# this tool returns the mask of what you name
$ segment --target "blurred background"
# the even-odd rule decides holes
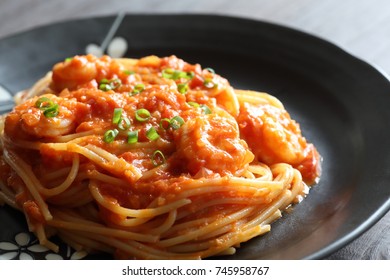
[[[390,58],[389,52],[390,42],[390,4],[388,0],[299,0],[247,0],[243,1],[221,0],[116,0],[16,0],[0,0],[0,38],[5,36],[41,25],[71,19],[103,15],[111,15],[119,12],[134,13],[200,13],[230,15],[261,20],[284,25],[305,31],[328,40],[342,47],[353,54],[382,67],[386,72],[390,73]]]
[[[376,66],[384,73],[390,73],[390,2],[386,0],[324,0],[320,1],[310,0],[249,0],[241,1],[219,0],[127,0],[5,0],[0,0],[0,39],[6,37],[44,25],[67,20],[106,15],[114,15],[120,12],[149,14],[164,13],[193,13],[227,15],[241,17],[270,22],[301,30],[329,41],[341,47],[348,52]],[[390,212],[372,228],[350,244],[329,257],[331,259],[390,259]],[[0,52],[0,56],[6,55]]]

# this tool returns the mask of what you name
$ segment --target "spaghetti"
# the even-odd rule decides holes
[[[209,68],[202,69],[198,64],[190,64],[174,56],[162,58],[151,56],[138,59],[112,59],[106,55],[100,58],[89,55],[70,58],[55,65],[51,71],[30,89],[17,95],[15,108],[1,120],[0,201],[24,212],[30,230],[36,234],[41,244],[55,251],[59,248],[49,240],[52,235],[57,235],[75,249],[90,252],[106,252],[118,258],[153,259],[196,259],[219,255],[234,254],[239,244],[270,231],[270,224],[281,216],[284,210],[307,195],[307,186],[315,183],[320,174],[320,157],[314,146],[303,137],[298,124],[291,118],[278,99],[265,93],[233,89],[226,80]]]

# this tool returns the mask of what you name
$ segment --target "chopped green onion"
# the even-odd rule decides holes
[[[109,91],[111,88],[106,84],[100,84],[99,87],[100,90],[105,91]]]
[[[44,112],[45,117],[49,118],[56,117],[59,113],[59,109],[58,111],[59,106],[58,104],[54,104],[53,106],[45,110],[44,110],[43,114]]]
[[[171,79],[173,74],[174,70],[170,68],[166,68],[168,69],[163,69],[161,73],[162,73],[162,77],[164,78]]]
[[[135,116],[136,120],[141,121],[139,122],[144,122],[150,119],[151,115],[149,111],[146,109],[139,109],[135,112]]]
[[[73,60],[73,57],[69,57],[67,58],[63,61],[68,62]]]
[[[163,70],[162,71],[162,77],[168,79],[177,80],[181,78],[192,79],[194,75],[194,73],[192,72],[186,72],[178,70],[175,70],[171,68],[167,68]]]
[[[146,132],[146,137],[150,140],[152,141],[157,140],[160,136],[154,127],[149,128]]]
[[[145,85],[143,84],[138,84],[136,85],[135,86],[135,90],[142,91],[145,89]]]
[[[125,117],[122,117],[123,108],[115,108],[114,111],[112,121],[113,124],[117,124],[119,129],[121,130],[125,130],[129,128],[131,123],[130,122],[129,118]]]
[[[193,72],[187,72],[187,77],[185,78],[190,79],[192,79],[195,75],[195,73]]]
[[[184,122],[183,118],[180,117],[180,116],[177,116],[173,117],[170,121],[170,125],[172,128],[172,129],[176,130],[180,128],[185,122]]]
[[[106,79],[102,79],[99,84],[99,89],[105,91],[113,90],[121,86],[122,83],[120,79],[112,79],[110,80]]]
[[[186,103],[195,108],[199,108],[199,106],[202,110],[204,114],[210,114],[212,113],[211,109],[207,106],[203,104],[201,106],[199,103],[190,101]]]
[[[188,78],[187,73],[183,71],[174,71],[173,76],[172,74],[172,79],[175,80],[177,80],[181,78]]]
[[[111,87],[107,84],[100,84],[99,87],[99,89],[103,91],[107,91],[111,90]]]
[[[159,150],[156,150],[152,155],[151,159],[154,166],[158,166],[165,163],[166,161],[164,154]]]
[[[160,124],[160,128],[165,129],[165,130],[169,129],[171,122],[171,120],[167,118],[163,118],[162,120],[161,118]]]
[[[55,103],[50,99],[46,97],[42,97],[38,99],[35,104],[35,107],[42,110],[45,110],[52,107]]]
[[[188,83],[182,83],[177,85],[178,91],[182,94],[183,94],[187,93],[189,86],[188,88]]]
[[[129,70],[125,70],[122,72],[126,75],[131,75],[135,73],[135,71]]]
[[[134,95],[138,94],[144,90],[145,89],[145,85],[143,84],[139,84],[135,85],[135,86],[133,90],[130,94],[130,95]]]
[[[213,74],[215,74],[215,73],[214,69],[210,68],[206,68],[203,70],[205,70]]]
[[[138,142],[138,130],[134,130],[136,131],[132,131],[128,132],[128,138],[127,142],[130,144],[133,144]]]
[[[188,102],[187,103],[187,104],[195,108],[198,108],[200,106],[199,103],[190,101]]]
[[[165,118],[160,121],[160,128],[167,130],[170,128],[174,129],[172,130],[176,130],[178,129],[185,123],[183,119],[179,116],[176,116],[171,119]]]
[[[118,135],[119,131],[116,129],[112,129],[114,130],[107,130],[104,135],[103,137],[103,141],[106,143],[110,143],[113,142],[117,135]]]
[[[114,111],[112,121],[113,124],[118,124],[120,122],[123,109],[121,108],[115,108]]]
[[[117,88],[122,85],[122,83],[120,79],[114,79],[110,81],[110,85],[112,88],[113,89]]]
[[[122,129],[122,131],[127,129],[130,128],[131,123],[129,119],[130,118],[124,117],[123,117],[119,120],[118,127],[121,131]]]
[[[207,78],[203,81],[205,82],[203,83],[206,88],[210,88],[210,89],[215,87],[216,85],[211,78]]]
[[[204,114],[211,114],[212,112],[210,108],[208,106],[204,105],[200,105],[201,108]]]
[[[55,103],[50,99],[46,97],[40,97],[35,103],[35,107],[43,111],[44,116],[48,118],[55,117],[59,114],[59,105]]]
[[[176,80],[180,78],[184,78],[186,75],[186,73],[182,71],[175,70],[171,68],[167,68],[162,71],[162,76],[163,78]]]

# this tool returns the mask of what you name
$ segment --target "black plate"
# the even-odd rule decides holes
[[[192,63],[200,62],[204,67],[211,67],[224,76],[237,88],[265,91],[279,98],[293,117],[299,122],[305,136],[316,145],[323,158],[323,173],[320,183],[313,188],[308,197],[291,212],[273,224],[271,233],[243,244],[236,254],[226,259],[315,259],[325,257],[358,236],[388,211],[390,207],[390,151],[389,147],[390,139],[390,82],[378,70],[329,43],[307,34],[287,28],[267,23],[230,17],[197,15],[128,15],[124,19],[116,35],[127,39],[130,46],[126,56],[137,57],[153,54],[161,56],[174,54]],[[39,28],[0,40],[0,83],[14,93],[32,85],[34,81],[50,70],[54,63],[72,55],[84,53],[86,45],[91,43],[100,44],[116,17],[103,17],[65,22]],[[15,235],[26,230],[22,215],[6,207],[0,210],[0,245],[12,251],[5,241],[16,244]],[[41,257],[28,250],[30,244],[24,244],[23,251],[34,257]],[[72,254],[64,249],[62,257],[69,258]]]

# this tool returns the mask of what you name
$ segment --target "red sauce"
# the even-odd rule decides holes
[[[127,131],[138,131],[138,143],[156,142],[156,148],[161,151],[169,163],[170,169],[158,172],[154,178],[156,182],[160,179],[175,180],[178,175],[185,174],[193,176],[228,176],[240,174],[253,160],[271,164],[282,162],[288,163],[300,170],[306,182],[313,183],[320,173],[320,157],[314,146],[303,137],[299,126],[285,110],[268,105],[253,105],[243,102],[235,115],[221,109],[227,107],[232,89],[227,80],[197,64],[190,64],[174,56],[162,58],[152,57],[140,59],[136,63],[126,66],[106,56],[99,58],[88,55],[75,57],[70,60],[56,64],[53,69],[52,80],[48,94],[44,95],[58,105],[58,115],[51,118],[46,117],[41,109],[37,108],[36,103],[39,97],[28,100],[14,109],[7,117],[5,123],[5,134],[12,141],[26,140],[30,141],[53,142],[65,135],[90,131],[92,135],[80,141],[80,145],[92,144],[114,154],[124,161],[130,163],[143,172],[155,168],[149,151],[141,149],[122,149],[127,142]],[[121,205],[142,208],[150,203],[151,193],[142,193],[140,186],[146,183],[142,179],[135,184],[136,192],[123,187],[99,186],[103,195],[110,196],[113,202]],[[48,168],[58,168],[72,165],[72,153],[65,151],[59,153],[47,145],[42,145],[40,150],[41,164]],[[122,108],[121,118],[129,118],[130,125],[122,132],[112,120],[115,108]],[[184,121],[179,129],[166,128],[159,126],[163,119],[171,119],[178,116]],[[170,180],[169,183],[149,183],[148,191],[153,190],[161,193],[175,187]],[[115,129],[119,131],[113,142],[108,143],[104,139],[104,132]],[[151,114],[145,122],[136,118],[136,111],[143,108]],[[41,219],[35,210],[35,206],[27,201],[25,207],[34,219]],[[147,134],[152,126],[159,135],[159,140],[149,140]],[[126,176],[118,170],[113,173],[126,180]]]

